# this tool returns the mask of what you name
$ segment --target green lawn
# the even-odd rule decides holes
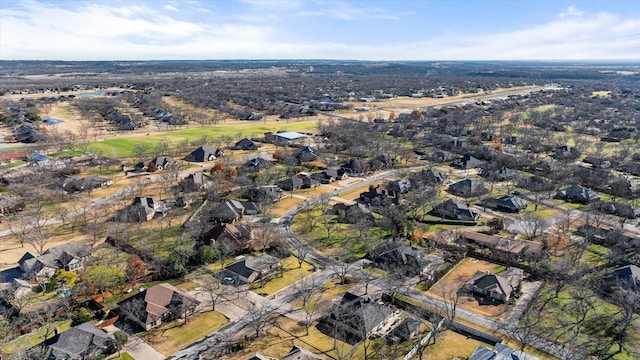
[[[281,130],[292,131],[307,131],[316,129],[317,125],[316,120],[310,121],[306,121],[283,123],[272,123],[266,124],[259,122],[249,122],[233,125],[222,125],[185,129],[181,129],[155,133],[151,133],[147,136],[129,136],[125,135],[101,141],[94,141],[89,144],[89,148],[92,152],[97,153],[101,152],[110,156],[114,155],[117,157],[131,157],[135,144],[141,144],[151,148],[158,144],[160,140],[170,138],[173,146],[183,140],[192,141],[199,139],[206,135],[208,139],[219,139],[223,137],[232,137],[236,141],[243,137],[247,137],[261,135],[266,132],[276,132]]]
[[[165,324],[156,329],[151,330],[140,334],[144,339],[158,351],[163,354],[168,356],[183,347],[209,334],[227,323],[228,319],[220,313],[215,311],[209,311],[189,318],[187,325],[176,322]]]
[[[110,360],[135,360],[133,357],[126,352],[122,352],[120,356],[118,356],[112,357],[108,359]],[[117,355],[117,353],[115,354]]]
[[[25,348],[30,348],[37,345],[46,340],[44,337],[44,329],[38,329],[37,331],[21,336],[10,343],[4,346],[1,351],[1,354],[10,354],[15,353],[16,349]],[[71,326],[72,320],[67,320],[63,321],[58,321],[55,326],[57,326],[61,332],[68,330]],[[53,336],[52,332],[49,337]]]
[[[264,287],[260,288],[260,281],[257,281],[250,286],[251,290],[261,295],[270,295],[295,282],[310,274],[312,271],[313,266],[305,262],[302,264],[302,268],[298,268],[298,262],[296,258],[292,256],[284,259],[281,262],[285,270],[282,278],[280,277],[279,272],[273,276],[270,280],[266,282]]]

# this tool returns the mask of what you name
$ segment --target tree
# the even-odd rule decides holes
[[[113,334],[114,342],[115,347],[118,352],[118,356],[120,357],[121,355],[121,351],[124,347],[127,342],[128,342],[129,338],[128,334],[123,331],[119,330]]]
[[[252,302],[251,308],[247,314],[249,321],[250,319],[249,325],[255,333],[255,337],[259,338],[262,331],[269,325],[269,321],[273,313],[276,309],[271,306],[266,304],[262,305],[258,305]]]
[[[220,284],[220,273],[214,272],[208,272],[200,289],[201,293],[206,294],[211,302],[212,311],[215,311],[216,304],[226,295],[227,289]]]
[[[530,240],[533,239],[542,233],[547,224],[546,220],[535,214],[527,213],[521,217],[519,222],[523,231],[525,236]]]
[[[127,281],[131,282],[132,284],[144,275],[145,271],[145,264],[138,255],[133,254],[128,257],[126,263],[126,277]]]
[[[323,298],[322,293],[323,287],[318,284],[313,276],[308,276],[302,278],[293,285],[300,295],[301,302],[300,309],[304,312],[305,318],[305,322],[306,335],[309,335],[309,329],[312,323],[314,315],[315,315],[321,306]]]
[[[105,292],[113,289],[122,284],[126,278],[125,272],[115,267],[108,267],[102,264],[89,268],[83,276],[84,281],[97,287],[103,297],[104,297]]]
[[[310,249],[303,244],[297,241],[296,241],[292,243],[291,251],[292,255],[296,258],[298,263],[298,267],[301,268],[304,262],[310,251]]]

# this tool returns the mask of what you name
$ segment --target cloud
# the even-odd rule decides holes
[[[574,17],[579,17],[583,15],[583,12],[578,9],[577,7],[573,6],[569,6],[566,10],[565,12],[560,13],[559,17],[561,18]]]
[[[197,16],[192,20],[182,12],[167,11],[166,7],[151,8],[144,2],[93,3],[87,2],[68,3],[65,7],[37,1],[24,1],[11,8],[1,8],[0,15],[0,56],[5,59],[120,60],[155,59],[282,59],[291,58],[397,60],[446,60],[609,59],[640,59],[640,20],[629,16],[604,12],[589,13],[570,8],[561,15],[538,25],[497,32],[484,28],[470,34],[467,28],[425,32],[423,40],[409,42],[398,36],[396,41],[384,43],[376,39],[377,33],[369,28],[371,35],[360,42],[348,42],[339,36],[309,35],[304,41],[287,42],[282,35],[298,31],[281,15],[305,17],[303,24],[317,22],[339,34],[341,24],[366,17],[373,19],[377,17],[392,21],[396,17],[384,9],[364,5],[358,7],[339,1],[323,2],[254,1],[242,3],[253,10],[227,11],[222,18],[220,6],[213,12],[196,3],[187,5],[193,15],[205,10],[212,15]],[[382,20],[378,31],[390,32],[394,29]],[[315,8],[331,6],[324,14],[316,13]],[[399,8],[396,15],[404,10]]]
[[[177,12],[180,10],[174,6],[168,4],[164,6],[164,9],[168,11],[172,11]]]

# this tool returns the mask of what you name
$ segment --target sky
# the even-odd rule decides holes
[[[573,1],[553,0],[391,0],[136,0],[0,0],[0,60],[173,60],[238,59],[341,59],[364,60],[640,60],[640,0]]]

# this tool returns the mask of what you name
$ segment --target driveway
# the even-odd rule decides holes
[[[135,334],[129,333],[129,337],[128,341],[125,345],[123,350],[130,354],[134,359],[139,360],[164,360],[166,357],[162,354],[158,352],[152,347],[139,337]],[[119,330],[121,330],[113,324],[104,328],[110,334]]]

